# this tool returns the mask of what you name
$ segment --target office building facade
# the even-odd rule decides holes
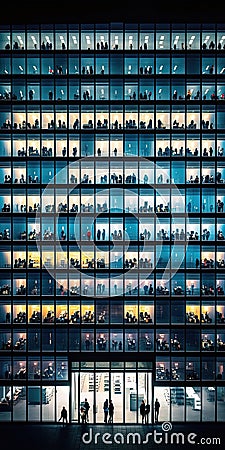
[[[0,421],[31,421],[54,422],[59,418],[62,405],[67,407],[70,423],[81,423],[80,408],[86,397],[90,405],[89,422],[103,423],[103,402],[112,399],[115,408],[114,423],[142,423],[139,409],[142,400],[150,405],[149,424],[154,421],[154,403],[157,397],[160,403],[159,421],[184,422],[222,422],[225,414],[225,217],[224,213],[225,147],[225,24],[90,23],[86,24],[1,25],[0,33],[0,337]]]

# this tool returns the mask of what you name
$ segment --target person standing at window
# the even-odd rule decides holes
[[[158,422],[159,414],[160,404],[157,398],[156,397],[155,404],[155,420],[156,424]]]
[[[88,228],[86,235],[87,235],[87,240],[90,241],[91,237],[91,232]]]
[[[89,412],[90,406],[88,400],[87,402],[87,398],[85,398],[84,406],[85,408],[85,413],[86,417],[85,418],[85,422],[89,422]]]
[[[81,423],[84,424],[86,423],[86,410],[83,404],[82,403],[80,409]]]
[[[109,403],[109,416],[108,423],[113,423],[114,407],[112,400],[110,400]]]
[[[106,399],[103,406],[104,414],[104,423],[107,423],[107,421],[109,409],[108,399]]]
[[[140,406],[140,414],[142,418],[142,424],[144,424],[145,416],[145,402],[143,399]]]
[[[149,419],[150,409],[150,404],[147,404],[145,408],[145,423],[149,423]]]

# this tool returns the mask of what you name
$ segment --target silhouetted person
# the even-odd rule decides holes
[[[87,398],[85,398],[84,406],[85,408],[85,422],[89,422],[89,412],[90,406],[88,400],[87,402]]]
[[[157,398],[156,397],[155,404],[155,420],[156,424],[158,422],[159,414],[160,404]]]
[[[86,410],[84,406],[82,405],[81,404],[80,410],[81,420],[82,424],[85,424],[86,422]]]
[[[68,423],[67,415],[67,411],[64,405],[61,411],[61,414],[59,420],[60,422],[62,419],[63,425],[63,427],[65,423]]]
[[[144,423],[145,417],[145,403],[143,399],[140,406],[140,414],[142,418],[142,424]]]
[[[109,412],[109,408],[108,399],[106,399],[103,406],[104,414],[104,423],[107,423],[108,414]]]
[[[149,418],[150,408],[150,404],[147,404],[145,408],[145,423],[149,423]]]
[[[112,404],[112,400],[110,400],[109,405],[109,416],[108,423],[113,423],[114,407],[113,402]]]
[[[90,348],[90,339],[87,337],[86,336],[85,342],[86,350],[89,350]]]

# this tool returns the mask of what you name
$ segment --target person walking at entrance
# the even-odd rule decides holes
[[[65,422],[67,425],[68,421],[67,416],[67,411],[65,407],[64,405],[61,411],[61,414],[59,420],[60,422],[62,419],[63,425],[64,427]]]
[[[89,422],[89,412],[90,406],[88,400],[87,402],[87,398],[85,398],[84,406],[85,410],[85,422]]]
[[[109,409],[108,399],[106,399],[103,406],[104,414],[104,423],[107,423],[107,421]]]
[[[145,416],[145,402],[143,399],[140,406],[140,414],[142,418],[142,424],[144,424]]]
[[[112,400],[110,400],[109,403],[109,416],[108,423],[113,423],[114,407]]]
[[[159,414],[160,404],[157,398],[156,397],[155,404],[155,420],[156,424],[158,422]]]

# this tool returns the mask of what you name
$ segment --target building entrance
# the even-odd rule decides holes
[[[90,407],[87,420],[91,423],[99,424],[104,422],[105,418],[104,409],[104,403],[107,399],[108,403],[112,401],[114,408],[113,423],[129,423],[133,424],[142,422],[142,417],[140,413],[140,406],[143,399],[146,406],[150,405],[150,412],[145,416],[144,421],[152,423],[152,371],[142,371],[137,369],[133,370],[112,370],[92,369],[94,370],[72,370],[71,377],[71,421],[81,423],[82,419],[81,410],[85,400],[89,403]],[[108,414],[107,421],[110,418]]]

